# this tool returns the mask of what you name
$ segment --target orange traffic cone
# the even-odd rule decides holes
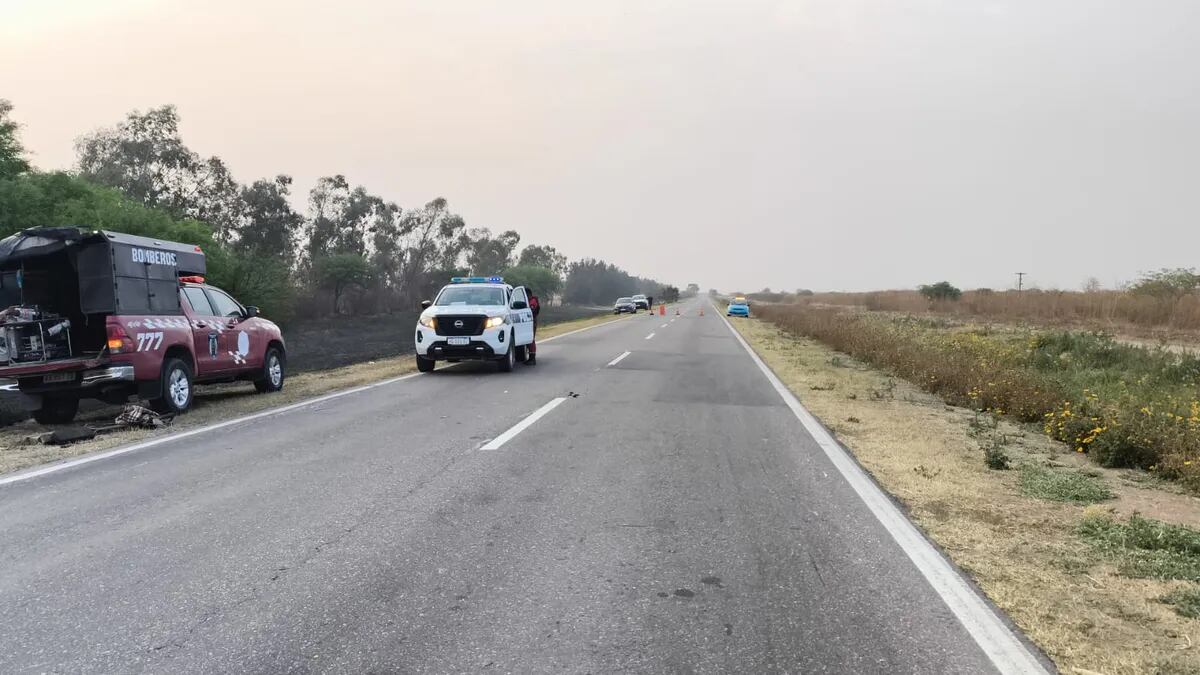
[[[701,307],[699,311],[699,316],[704,316],[704,311],[702,307]]]
[[[678,307],[677,306],[675,313],[676,316],[680,316],[680,311]]]
[[[659,313],[660,316],[665,316],[665,304],[660,304],[660,308]]]

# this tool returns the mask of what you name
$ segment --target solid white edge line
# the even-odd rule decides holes
[[[721,317],[727,327],[847,482],[905,553],[999,671],[1003,673],[1044,674],[1050,672],[959,572],[924,536],[858,464],[771,370],[725,317]]]
[[[408,374],[348,389],[337,391],[278,407],[268,408],[254,413],[128,445],[84,455],[76,458],[25,469],[0,477],[0,486],[16,483],[98,461],[228,427],[309,406],[420,376],[421,372]],[[585,331],[617,323],[621,318],[583,327],[547,338],[541,342],[547,342]]]
[[[273,415],[280,414],[305,407],[416,377],[421,373],[411,373],[377,382],[327,394],[278,407],[267,409],[232,419],[183,431],[165,436],[69,460],[19,472],[0,478],[0,486],[17,482],[139,450],[209,432],[242,423],[252,421]]]
[[[566,397],[558,397],[551,400],[529,415],[524,419],[480,448],[482,450],[498,450],[507,442],[530,426],[542,417],[566,400]]]
[[[649,340],[653,338],[656,334],[655,332],[651,332],[651,333],[647,335],[644,339]]]
[[[614,366],[631,354],[631,351],[625,351],[607,364],[607,367],[611,367]]]

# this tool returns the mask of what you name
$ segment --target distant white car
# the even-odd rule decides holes
[[[642,294],[637,294],[631,297],[637,309],[649,309],[650,307],[649,300],[646,295]]]
[[[438,360],[496,360],[503,372],[511,371],[518,360],[532,365],[534,356],[526,350],[534,340],[534,320],[526,288],[509,286],[499,277],[456,277],[441,289],[433,301],[424,301],[415,331],[416,362],[419,372],[431,372]]]

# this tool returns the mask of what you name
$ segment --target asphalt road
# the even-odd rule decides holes
[[[695,300],[682,318],[633,317],[541,345],[538,364],[506,375],[470,363],[116,456],[0,486],[0,672],[376,672],[967,673],[1023,670],[997,661],[836,466],[712,308],[701,318]]]

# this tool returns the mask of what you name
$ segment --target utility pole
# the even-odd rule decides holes
[[[1018,286],[1018,293],[1021,293],[1023,286],[1023,277],[1027,274],[1024,272],[1017,272]]]

